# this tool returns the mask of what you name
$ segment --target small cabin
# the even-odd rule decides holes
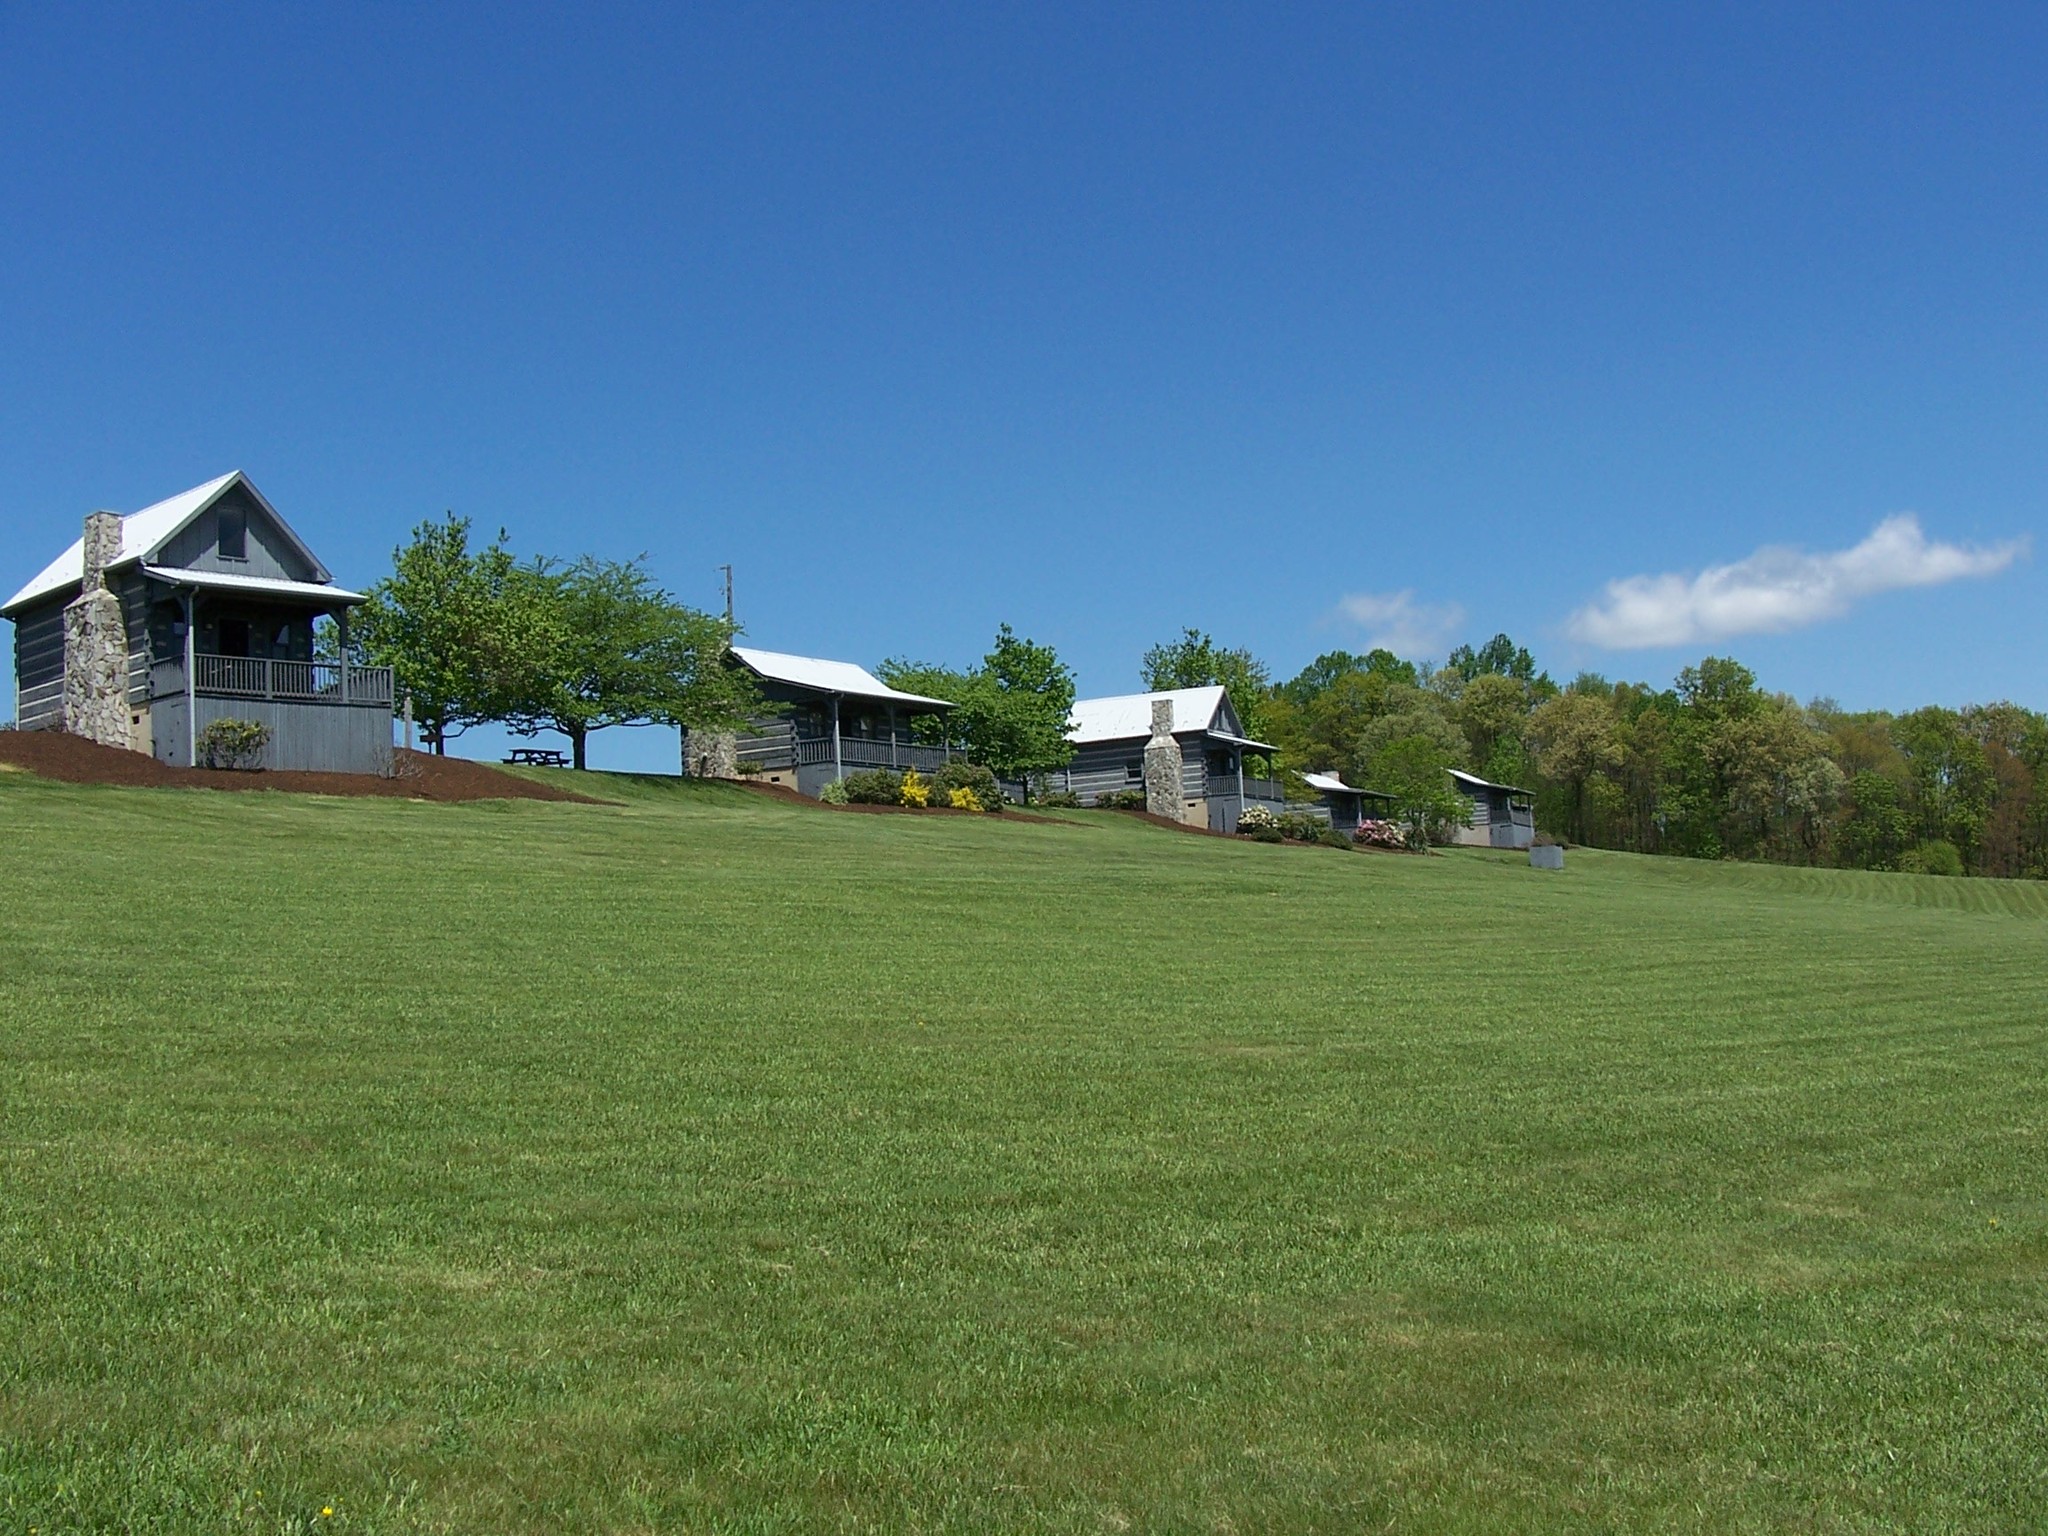
[[[1304,773],[1302,777],[1307,786],[1317,794],[1320,807],[1334,829],[1347,834],[1354,832],[1367,819],[1385,819],[1391,815],[1395,797],[1383,793],[1346,785],[1339,775],[1331,773]]]
[[[1184,821],[1231,833],[1244,809],[1257,804],[1278,813],[1286,809],[1283,785],[1276,776],[1247,772],[1246,754],[1262,756],[1269,765],[1278,747],[1248,738],[1225,688],[1214,686],[1078,700],[1073,707],[1068,735],[1075,755],[1067,767],[1048,776],[1050,788],[1074,793],[1084,805],[1095,805],[1103,795],[1144,788],[1144,751],[1151,734],[1152,704],[1159,699],[1171,704],[1172,733],[1181,749]]]
[[[24,730],[63,730],[189,767],[208,724],[226,718],[258,722],[271,732],[261,767],[388,775],[392,761],[393,675],[389,668],[352,665],[346,658],[346,617],[365,597],[336,586],[328,569],[248,478],[237,470],[131,514],[93,513],[82,536],[0,606],[0,615],[13,621],[17,726]],[[331,658],[315,653],[315,625],[323,616],[335,620],[343,644]]]
[[[1534,843],[1533,792],[1518,787],[1496,784],[1459,770],[1449,770],[1455,786],[1471,803],[1466,826],[1455,831],[1453,839],[1457,844],[1526,850]]]
[[[758,782],[782,785],[816,798],[828,784],[853,772],[881,768],[932,773],[950,757],[943,722],[954,706],[951,702],[894,689],[857,664],[734,645],[727,662],[749,673],[759,694],[771,706],[739,733],[735,745],[736,768]],[[694,760],[699,754],[694,732],[690,752]]]

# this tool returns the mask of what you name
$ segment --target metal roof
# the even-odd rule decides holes
[[[298,582],[284,579],[264,578],[178,567],[161,567],[145,564],[142,568],[147,576],[163,582],[212,590],[313,599],[339,605],[353,605],[368,601],[364,595],[329,584]]]
[[[1389,801],[1395,797],[1386,793],[1345,784],[1339,775],[1305,772],[1301,776],[1310,787],[1319,791],[1352,794]]]
[[[1519,787],[1493,783],[1477,776],[1460,770],[1448,769],[1453,778],[1475,788],[1496,790],[1511,794],[1522,795],[1533,795],[1533,791]]]
[[[295,543],[310,565],[324,577],[327,571],[242,472],[236,470],[121,518],[121,551],[108,567],[116,568],[150,558],[233,485],[239,482]],[[0,614],[8,614],[19,607],[78,585],[83,578],[83,537],[74,540],[68,549],[0,606]]]
[[[1143,738],[1151,735],[1151,703],[1156,699],[1169,700],[1173,707],[1173,734],[1202,733],[1239,746],[1266,752],[1279,750],[1271,744],[1255,741],[1217,728],[1215,723],[1228,694],[1221,685],[1077,700],[1072,711],[1067,739],[1077,744]]]
[[[893,689],[862,667],[854,664],[734,645],[731,653],[762,678],[828,693],[947,709],[955,707],[952,702]]]

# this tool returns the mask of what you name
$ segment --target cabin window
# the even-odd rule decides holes
[[[1127,780],[1133,783],[1141,782],[1143,778],[1143,764],[1142,759],[1135,759],[1127,762],[1126,767],[1126,774]]]
[[[217,637],[220,655],[232,657],[248,657],[250,653],[250,625],[246,619],[223,618],[218,621]]]
[[[222,559],[243,560],[247,559],[247,529],[246,510],[240,507],[225,506],[219,509],[217,544],[218,554]]]

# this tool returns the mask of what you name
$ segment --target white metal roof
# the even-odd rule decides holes
[[[1532,791],[1519,787],[1493,783],[1477,776],[1460,770],[1449,769],[1451,776],[1462,783],[1475,788],[1498,790],[1506,793],[1520,795],[1531,795]]]
[[[1236,745],[1266,752],[1278,750],[1274,746],[1230,733],[1215,724],[1227,695],[1222,685],[1212,685],[1195,688],[1077,700],[1072,711],[1067,739],[1078,744],[1150,737],[1152,704],[1155,699],[1167,699],[1173,706],[1172,730],[1175,735],[1201,732]]]
[[[364,595],[329,584],[311,583],[175,567],[161,567],[145,564],[142,568],[145,574],[160,581],[215,590],[314,599],[342,605],[354,605],[368,600]]]
[[[742,663],[764,679],[841,695],[951,709],[952,702],[893,689],[856,664],[736,646],[730,650]]]
[[[1302,777],[1311,788],[1324,792],[1335,792],[1360,795],[1380,799],[1392,799],[1393,797],[1383,792],[1345,784],[1340,775],[1309,772],[1303,772]]]
[[[121,518],[120,554],[109,565],[114,568],[150,558],[232,485],[239,481],[294,541],[310,564],[324,576],[325,569],[241,471],[235,470]],[[72,542],[68,549],[0,606],[0,614],[75,586],[82,580],[84,562],[82,536]]]

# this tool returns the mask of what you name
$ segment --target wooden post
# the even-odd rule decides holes
[[[405,693],[403,706],[404,742],[406,750],[411,751],[415,750],[415,731],[413,698],[409,690]]]
[[[337,620],[339,636],[339,686],[340,702],[346,705],[349,701],[349,659],[348,655],[349,637],[348,625],[349,611],[345,605],[338,611]]]
[[[185,626],[184,649],[185,690],[187,709],[187,768],[196,768],[196,667],[195,602],[193,589],[187,587],[182,594]]]
[[[897,713],[892,703],[888,708],[888,718],[890,734],[891,754],[891,768],[898,766],[899,760],[897,740]]]
[[[834,693],[831,700],[831,721],[835,780],[843,780],[844,774],[841,739],[840,718],[840,697]]]

